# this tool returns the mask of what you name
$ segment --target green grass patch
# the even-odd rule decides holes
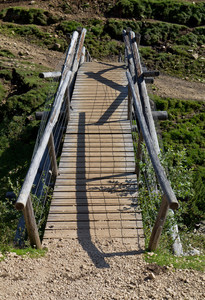
[[[0,49],[0,56],[4,57],[13,58],[16,56],[10,51],[6,49]]]
[[[0,29],[0,33],[11,37],[20,38],[25,37],[23,38],[28,39],[30,40],[28,41],[41,46],[46,46],[48,49],[53,50],[57,50],[63,52],[65,51],[67,44],[65,37],[59,36],[61,37],[56,37],[53,35],[49,33],[38,28],[38,26],[34,25],[18,25],[10,23],[5,23],[3,24],[2,24]],[[58,48],[57,46],[58,43]]]
[[[5,245],[5,247],[0,248],[1,253],[2,251],[3,257],[0,259],[2,260],[7,257],[9,253],[16,253],[16,255],[24,257],[27,257],[35,259],[37,258],[44,257],[46,254],[48,250],[47,248],[40,249],[36,249],[31,247],[20,248],[22,249],[15,248],[8,246]]]
[[[33,24],[40,25],[44,26],[53,24],[57,22],[58,18],[54,16],[49,12],[41,9],[31,8],[30,9],[22,7],[10,7],[3,9],[0,13],[0,17],[3,21],[7,22],[11,22],[21,24]]]
[[[148,19],[152,19],[164,21],[174,23],[186,25],[192,27],[204,25],[205,21],[205,3],[194,3],[181,1],[167,0],[118,0],[109,11],[110,15],[120,18],[125,18]]]
[[[204,205],[205,201],[205,187],[203,183],[205,179],[205,154],[204,150],[205,146],[205,135],[204,131],[205,111],[205,103],[202,101],[184,100],[165,98],[161,98],[158,96],[153,96],[152,98],[155,102],[158,110],[168,110],[169,119],[166,121],[160,122],[160,127],[165,151],[169,151],[170,147],[174,151],[181,151],[186,148],[187,157],[186,161],[189,168],[193,168],[193,177],[192,181],[193,189],[193,196],[185,199],[182,204],[184,208],[182,212],[183,223],[189,228],[194,228],[195,224],[205,219],[205,209]]]
[[[12,92],[6,96],[5,101],[1,103],[0,118],[0,182],[1,186],[0,195],[0,245],[7,245],[11,243],[14,237],[15,231],[17,227],[18,220],[21,214],[14,209],[14,201],[5,198],[6,192],[11,191],[18,192],[29,166],[38,130],[39,122],[35,120],[34,112],[38,110],[42,110],[48,95],[56,90],[56,83],[50,80],[39,79],[38,73],[43,71],[41,66],[33,65],[31,70],[29,70],[28,65],[20,64],[18,68],[15,69],[15,72],[5,67],[6,73],[0,73],[2,77],[5,76],[7,78],[7,82],[12,88]],[[3,69],[3,64],[1,67],[1,72]]]
[[[2,83],[0,81],[0,103],[1,103],[5,95],[5,90]]]
[[[161,266],[168,266],[177,269],[192,269],[204,272],[205,268],[205,255],[193,256],[189,256],[177,257],[168,253],[162,252],[159,250],[155,251],[157,252],[146,252],[144,256],[145,257],[145,261],[149,263],[155,263]]]

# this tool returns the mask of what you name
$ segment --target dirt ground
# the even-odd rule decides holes
[[[41,65],[55,70],[59,62],[63,58],[63,53],[56,51],[52,51],[38,46],[22,40],[13,39],[0,34],[1,43],[0,48],[10,50],[19,60],[29,61],[33,63],[41,64]],[[149,88],[150,92],[158,95],[163,97],[167,97],[180,99],[201,100],[205,100],[205,84],[198,82],[192,82],[163,74],[159,75],[161,76],[155,78],[154,85],[154,89]]]
[[[20,300],[27,299],[32,300],[47,299],[52,300],[97,299],[120,299],[125,300],[144,299],[181,299],[186,300],[190,299],[200,300],[205,299],[205,274],[203,273],[191,270],[176,270],[171,267],[159,267],[153,264],[149,264],[145,262],[141,253],[128,246],[126,251],[121,252],[121,243],[109,241],[99,242],[94,242],[96,247],[95,251],[91,245],[87,245],[86,252],[77,240],[59,240],[45,243],[48,248],[47,256],[37,259],[23,258],[13,253],[9,254],[7,259],[0,263],[0,300]]]
[[[205,101],[205,84],[198,82],[192,82],[178,78],[170,76],[163,74],[162,73],[159,77],[155,78],[154,83],[155,88],[152,92],[162,97],[167,97],[174,98],[178,99],[199,100]]]

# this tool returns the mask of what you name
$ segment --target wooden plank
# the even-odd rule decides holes
[[[104,220],[103,221],[109,220],[116,221],[134,220],[133,221],[137,220],[141,220],[141,213],[137,212],[125,213],[114,212],[114,213],[109,212],[105,213],[101,213],[97,215],[90,212],[88,217],[88,214],[78,213],[79,214],[73,213],[68,214],[64,213],[59,214],[55,213],[49,213],[48,220],[48,222],[54,222],[59,221],[65,222],[76,221],[78,220],[79,222],[84,221],[88,221],[86,220],[92,221],[96,221],[96,220],[100,221]]]
[[[60,206],[60,205],[64,206],[66,205],[68,206],[83,205],[87,206],[92,205],[102,205],[102,206],[106,205],[110,206],[115,205],[113,206],[120,205],[120,206],[127,205],[135,205],[136,203],[135,198],[131,199],[127,198],[107,198],[109,199],[101,198],[103,199],[99,198],[86,198],[86,195],[85,198],[79,199],[73,198],[68,199],[60,198],[53,198],[52,201],[52,205]]]
[[[87,157],[82,157],[84,156],[78,157],[74,157],[67,155],[68,156],[64,155],[61,158],[61,163],[71,162],[76,164],[76,162],[81,163],[96,163],[116,163],[120,161],[123,162],[130,162],[135,163],[135,161],[134,156],[124,157],[124,156],[119,159],[120,158],[113,158],[112,156],[108,157],[101,157],[100,155],[97,157],[91,157],[93,156]]]
[[[77,230],[68,230],[64,229],[66,230],[47,230],[45,233],[45,238],[72,238],[76,239],[80,237],[80,236],[84,238],[87,237],[87,238],[92,237],[105,238],[109,237],[114,238],[120,238],[124,237],[127,238],[129,237],[134,238],[143,237],[144,235],[143,230],[141,229],[101,229]]]
[[[85,161],[85,160],[82,156],[82,160],[78,159],[76,160],[78,161],[73,161],[73,159],[72,158],[67,160],[66,159],[64,160],[62,159],[59,165],[60,168],[75,168],[80,170],[82,167],[82,169],[85,168],[85,170],[89,168],[90,168],[90,170],[98,168],[101,169],[103,168],[104,169],[108,167],[113,169],[126,167],[135,168],[135,164],[134,160],[132,161],[125,160],[123,161],[114,161],[116,162],[111,161],[107,161],[103,160],[96,162],[97,161],[92,161],[92,157],[90,161]]]
[[[74,230],[81,229],[108,229],[114,229],[118,228],[131,229],[142,229],[143,227],[142,220],[134,221],[136,220],[119,221],[121,220],[117,221],[108,220],[106,221],[96,221],[92,222],[88,221],[82,221],[78,222],[74,221],[67,222],[56,222],[58,221],[52,222],[48,222],[46,226],[46,229],[70,229],[68,230],[76,229]]]
[[[59,174],[58,177],[60,179],[74,179],[81,180],[81,179],[85,180],[89,182],[98,180],[107,179],[113,180],[117,180],[120,178],[124,178],[125,180],[129,180],[131,175],[132,177],[130,178],[136,178],[136,176],[135,172],[124,172],[116,174],[104,173],[99,175],[90,172],[90,173],[85,176],[84,174],[69,173],[67,174]]]
[[[136,176],[132,178],[128,179],[124,178],[122,180],[122,178],[98,179],[99,178],[95,179],[94,177],[93,181],[89,181],[86,179],[76,179],[78,180],[72,179],[63,178],[60,176],[58,176],[56,180],[56,186],[64,186],[62,185],[71,186],[69,185],[74,186],[76,185],[81,186],[81,185],[89,187],[92,186],[105,186],[103,185],[110,186],[118,186],[116,185],[123,186],[130,186],[134,185],[137,189],[137,181]]]
[[[109,148],[113,146],[118,147],[123,147],[124,149],[125,144],[122,142],[115,143],[113,142],[100,141],[95,143],[93,142],[80,142],[76,141],[76,142],[65,141],[65,146],[72,148],[80,147],[84,147],[86,149],[84,150],[91,148],[99,148],[99,143],[102,147],[106,148],[109,147]],[[128,142],[127,141],[126,146],[131,147],[133,146],[133,144],[132,142]]]
[[[107,198],[121,198],[125,197],[130,200],[135,199],[137,198],[137,194],[133,193],[124,193],[124,195],[120,193],[112,193],[104,191],[104,192],[89,191],[85,192],[87,193],[78,191],[76,196],[76,192],[62,191],[54,191],[53,196],[55,198],[57,198],[76,199],[77,196],[77,200],[78,199],[82,198],[83,199],[93,199],[100,198],[98,199]]]
[[[92,152],[96,152],[94,153],[96,154],[92,153],[92,155],[101,156],[99,155],[106,156],[110,156],[115,155],[127,157],[128,153],[130,153],[130,157],[132,153],[133,155],[133,147],[126,147],[126,145],[123,149],[123,147],[118,148],[113,146],[114,147],[103,147],[105,148],[97,147],[87,147],[87,151],[85,148],[80,147],[73,149],[69,147],[69,144],[64,143],[64,148],[63,152],[72,152],[80,154],[80,152],[84,153],[85,156],[90,154],[88,153]],[[119,154],[120,153],[122,154]]]
[[[83,185],[85,186],[78,186],[76,187],[75,185],[71,186],[64,185],[60,185],[56,183],[54,191],[56,192],[63,191],[63,192],[67,191],[71,192],[72,191],[78,191],[76,192],[84,191],[88,192],[93,191],[97,191],[101,192],[106,191],[114,193],[119,193],[126,192],[127,194],[136,192],[137,185],[130,185],[116,184],[116,185],[112,183],[108,185],[99,185],[92,186],[94,185],[89,186]]]
[[[119,168],[112,168],[106,167],[108,168],[102,167],[100,169],[98,168],[94,168],[86,167],[78,168],[76,171],[76,168],[68,168],[64,167],[66,168],[59,168],[59,173],[62,174],[68,173],[75,172],[78,174],[84,174],[85,176],[91,172],[92,173],[97,175],[98,174],[99,176],[104,173],[105,174],[109,173],[110,174],[117,174],[121,172],[134,172],[135,168],[133,167]]]

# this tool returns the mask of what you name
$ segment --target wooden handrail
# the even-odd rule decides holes
[[[60,81],[48,122],[46,126],[38,147],[36,152],[33,157],[32,161],[26,176],[22,187],[17,200],[15,206],[17,210],[23,210],[24,215],[28,232],[29,238],[32,245],[36,245],[37,248],[41,248],[41,245],[39,237],[34,214],[30,195],[33,184],[39,167],[44,154],[47,148],[49,142],[50,147],[49,152],[51,157],[51,161],[53,165],[53,172],[56,177],[58,172],[55,154],[55,150],[52,132],[58,120],[65,97],[68,105],[70,101],[70,95],[71,85],[73,85],[75,73],[76,73],[78,69],[86,33],[86,29],[83,29],[80,38],[78,38],[79,35],[77,31],[74,32],[68,50],[66,54],[66,58],[61,72],[47,73],[42,73],[41,77],[60,77]],[[69,110],[67,118],[69,120]]]
[[[138,94],[137,96],[134,86],[132,79],[132,78],[129,71],[126,72],[126,73],[133,99],[133,105],[134,105],[137,116],[143,136],[151,159],[154,169],[159,181],[161,187],[164,193],[169,204],[169,207],[173,209],[177,209],[179,205],[175,195],[167,178],[164,169],[161,164],[157,153],[154,146],[152,138],[149,131],[141,108],[139,104],[140,99],[139,101],[140,95]]]
[[[132,57],[133,59],[136,78],[141,97],[140,99],[143,109],[146,122],[154,144],[155,149],[158,154],[160,153],[160,149],[159,147],[158,140],[155,128],[154,119],[153,121],[152,115],[149,98],[146,87],[145,79],[143,75],[144,74],[143,69],[141,65],[141,62],[139,53],[135,37],[135,33],[131,30],[129,33],[129,39],[127,37],[127,41],[129,40],[129,46],[132,53]]]
[[[38,148],[34,156],[23,184],[22,188],[19,195],[15,205],[17,210],[22,210],[25,208],[29,194],[30,194],[35,177],[40,164],[42,158],[48,143],[50,136],[59,116],[61,107],[63,101],[63,97],[65,93],[66,89],[71,77],[72,72],[70,70],[66,75],[66,77],[64,81],[64,84],[62,84],[60,92],[58,94],[55,105],[48,122]]]
[[[123,30],[123,36],[125,43],[125,47],[127,55],[128,67],[131,73],[127,72],[128,82],[128,117],[131,121],[131,125],[133,128],[131,116],[132,116],[131,109],[131,105],[133,101],[134,110],[137,116],[139,127],[139,137],[136,156],[137,157],[136,172],[138,179],[139,177],[139,165],[138,161],[140,161],[142,151],[141,147],[141,143],[144,138],[152,163],[159,182],[163,192],[163,196],[161,206],[151,235],[148,250],[154,250],[157,248],[162,230],[169,208],[172,215],[174,215],[173,209],[177,209],[179,205],[175,195],[168,180],[164,170],[159,160],[158,155],[160,152],[157,135],[153,119],[158,117],[165,119],[168,117],[167,112],[155,112],[151,111],[150,101],[147,93],[146,84],[146,76],[159,76],[159,71],[147,71],[147,69],[141,65],[139,52],[134,32],[130,30],[127,31]],[[178,233],[178,227],[177,224],[169,229],[174,240],[173,247],[174,253],[180,256],[183,252],[182,247]]]

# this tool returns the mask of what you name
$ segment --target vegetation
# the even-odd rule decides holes
[[[47,252],[47,250],[46,248],[42,249],[36,249],[29,246],[21,249],[11,247],[5,244],[3,249],[2,247],[1,250],[1,251],[3,255],[4,256],[0,258],[0,261],[7,257],[8,254],[11,253],[16,253],[16,254],[21,256],[24,257],[37,258],[45,256]]]
[[[125,18],[148,19],[152,19],[164,21],[174,23],[182,24],[193,27],[196,26],[201,26],[205,24],[205,3],[194,3],[180,1],[168,0],[167,1],[161,0],[120,0],[110,9],[110,13],[115,15],[116,17]]]
[[[165,151],[169,151],[170,148],[175,151],[179,150],[182,151],[185,147],[187,154],[187,166],[194,169],[193,178],[193,197],[185,198],[187,207],[186,212],[183,212],[184,225],[185,224],[193,229],[195,224],[201,222],[205,217],[205,210],[204,206],[205,200],[205,188],[202,183],[205,178],[205,155],[204,151],[205,143],[204,129],[205,111],[204,113],[205,103],[201,102],[175,99],[165,99],[155,96],[154,99],[158,110],[167,110],[169,114],[169,120],[160,123],[160,127],[162,131],[162,137]]]
[[[17,224],[20,215],[13,207],[15,199],[5,199],[6,192],[11,191],[16,191],[20,186],[28,168],[33,150],[38,128],[38,123],[35,119],[34,115],[35,111],[40,109],[43,107],[48,94],[52,87],[50,82],[43,80],[38,77],[39,72],[42,71],[42,67],[31,64],[29,70],[28,65],[21,64],[18,68],[9,69],[2,64],[0,70],[0,79],[2,80],[3,86],[10,85],[10,92],[3,90],[0,107],[1,107],[0,114],[0,182],[1,186],[0,195],[0,229],[1,233],[0,238],[0,247],[8,243],[12,240]]]
[[[21,7],[8,7],[10,8],[3,9],[0,14],[0,17],[3,21],[21,24],[33,24],[40,25],[44,26],[49,25],[56,23],[57,23],[58,19],[48,12],[41,9],[37,9],[33,8],[29,9]]]
[[[193,269],[204,272],[205,268],[205,256],[203,255],[197,256],[189,256],[177,257],[173,255],[170,255],[170,253],[165,251],[165,252],[160,249],[155,252],[156,253],[150,252],[145,253],[145,260],[150,263],[156,263],[160,266],[167,266],[172,268],[181,269]]]
[[[45,46],[49,49],[51,50],[55,50],[63,52],[65,51],[67,44],[65,38],[66,37],[56,37],[52,35],[47,32],[43,31],[38,27],[35,25],[18,25],[11,23],[6,23],[2,25],[0,29],[0,33],[11,37],[22,38],[22,37],[28,40],[33,43],[41,46]]]
[[[184,251],[187,252],[194,248],[199,249],[204,255],[205,237],[195,232],[196,224],[200,224],[205,218],[205,210],[204,206],[205,200],[205,188],[202,182],[205,180],[204,149],[204,133],[203,129],[205,113],[204,112],[204,102],[200,102],[185,100],[161,98],[157,96],[153,96],[158,110],[167,110],[169,114],[169,120],[161,122],[160,126],[164,148],[165,152],[161,156],[161,162],[164,166],[173,189],[180,204],[180,208],[175,213],[175,218],[169,215],[166,223],[160,245],[161,252],[172,251],[172,240],[169,229],[175,222],[178,224]],[[153,167],[144,147],[143,154],[144,152],[143,162],[140,162],[141,176],[139,188],[139,200],[142,208],[143,220],[147,247],[152,229],[156,219],[160,204],[162,200],[162,192],[156,188],[157,183]]]

